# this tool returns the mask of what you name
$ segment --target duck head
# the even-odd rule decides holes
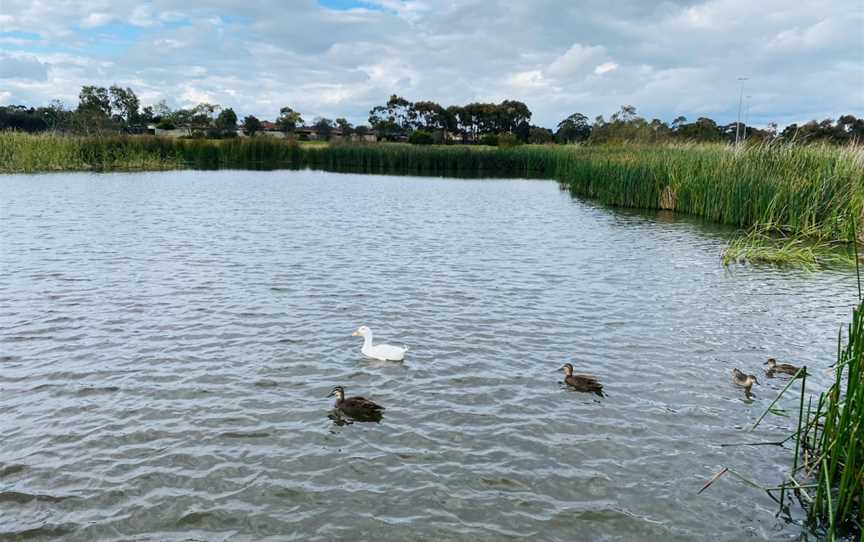
[[[768,358],[768,360],[763,364],[767,365],[769,370],[771,370],[775,368],[777,364],[777,360],[774,358]]]
[[[335,386],[328,395],[327,397],[335,396],[338,402],[344,400],[345,393],[344,392],[344,388],[340,386]]]
[[[352,333],[352,336],[359,336],[366,337],[369,333],[370,335],[371,331],[370,328],[364,325],[360,327],[357,330]]]
[[[558,370],[563,370],[565,374],[565,376],[569,376],[573,374],[573,367],[570,363],[566,363]]]

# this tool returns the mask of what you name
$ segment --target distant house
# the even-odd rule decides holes
[[[144,126],[139,125],[137,126],[129,126],[124,128],[123,132],[130,135],[156,135],[156,130],[154,125],[150,125]]]
[[[192,129],[188,127],[179,127],[172,129],[161,129],[153,125],[149,125],[148,128],[153,130],[153,135],[164,137],[174,138],[192,136]]]
[[[256,133],[256,137],[264,136],[268,137],[306,140],[315,141],[324,139],[315,127],[298,127],[292,132],[286,132],[279,130],[276,124],[270,121],[261,121],[261,129]],[[187,126],[178,127],[171,129],[162,129],[153,124],[145,127],[136,128],[133,133],[130,129],[130,133],[143,134],[150,134],[169,138],[190,137],[196,134],[204,134],[207,128],[198,128]],[[378,134],[373,129],[362,134],[351,133],[346,139],[341,128],[333,127],[330,131],[330,141],[336,141],[347,139],[351,141],[374,142],[378,141]],[[243,138],[248,137],[244,130],[245,126],[239,125],[236,130],[236,135]]]
[[[376,142],[378,140],[376,131],[369,131],[362,135],[354,133],[347,136],[344,135],[342,129],[334,126],[330,131],[330,140],[337,141],[345,139],[352,141]],[[313,141],[323,139],[321,135],[315,127],[302,127],[295,129],[294,133],[300,140],[309,140]]]
[[[264,136],[278,138],[283,138],[290,137],[284,132],[278,129],[277,125],[275,123],[268,121],[260,121],[260,130],[254,135],[259,136]],[[239,137],[249,137],[245,132],[245,126],[240,125],[236,132]]]

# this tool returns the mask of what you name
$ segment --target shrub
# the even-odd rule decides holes
[[[511,147],[521,144],[518,139],[514,134],[501,134],[497,136],[497,145],[504,148]]]
[[[428,132],[421,130],[417,130],[411,134],[408,139],[408,142],[415,145],[431,145],[434,141],[433,136]]]
[[[479,142],[481,145],[494,146],[498,146],[499,136],[495,134],[486,134],[480,138]]]

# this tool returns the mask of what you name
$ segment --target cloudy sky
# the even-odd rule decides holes
[[[748,77],[744,87],[750,122],[759,126],[772,121],[783,124],[850,113],[864,115],[864,0],[805,1],[765,0],[652,1],[648,0],[323,0],[0,0],[0,104],[44,105],[55,97],[75,106],[81,84],[131,86],[146,105],[164,99],[174,108],[206,101],[234,108],[238,115],[272,119],[284,104],[302,112],[307,122],[316,116],[345,117],[356,123],[365,122],[369,110],[395,92],[411,100],[430,99],[446,105],[517,98],[529,104],[537,124],[551,126],[572,112],[607,116],[623,104],[633,104],[640,115],[670,120],[680,114],[692,119],[704,114],[725,123],[736,120],[740,77]]]

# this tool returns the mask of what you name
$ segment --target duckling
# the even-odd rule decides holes
[[[799,370],[799,367],[790,364],[780,363],[779,364],[775,358],[768,358],[764,365],[768,365],[766,372],[769,377],[773,377],[774,373],[782,373],[794,376]]]
[[[757,379],[754,375],[744,373],[735,367],[732,371],[732,382],[737,386],[744,388],[748,395],[754,383],[758,385],[759,383]]]
[[[603,388],[602,384],[594,376],[586,374],[573,374],[573,366],[569,363],[562,366],[559,370],[563,370],[565,374],[564,383],[578,391],[594,393],[600,397],[604,397]]]
[[[336,396],[335,409],[340,413],[359,421],[380,421],[383,415],[383,407],[363,397],[345,397],[344,388],[336,385],[327,397]]]

